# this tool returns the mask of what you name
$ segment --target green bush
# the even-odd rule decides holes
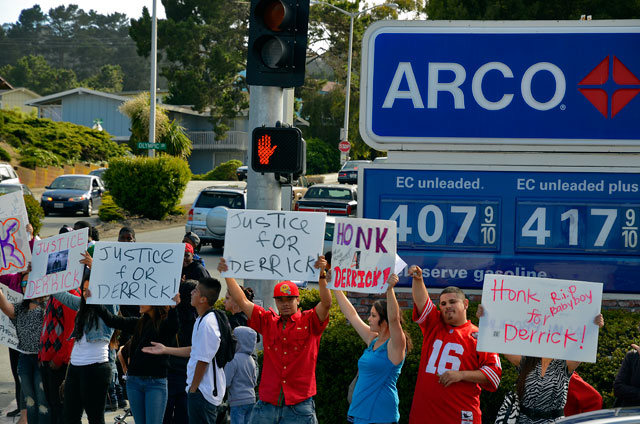
[[[104,174],[105,181],[109,187],[111,196],[117,205],[133,215],[140,215],[152,219],[163,219],[176,208],[180,201],[191,175],[188,165],[184,160],[166,155],[161,157],[151,158],[142,157],[130,158],[117,158],[110,161],[108,170]]]
[[[311,138],[306,140],[307,160],[307,174],[311,175],[318,174],[323,174],[335,172],[340,168],[340,153],[337,147],[332,147],[321,139]]]
[[[42,220],[44,219],[44,212],[38,201],[32,196],[28,195],[24,195],[25,206],[27,211],[28,217],[30,223],[33,227],[34,231],[34,236],[38,235],[43,224]]]
[[[210,181],[225,181],[232,180],[237,181],[236,171],[238,167],[242,166],[242,162],[238,160],[233,159],[233,160],[228,161],[221,164],[211,171],[196,179]]]
[[[1,146],[0,148],[0,160],[4,161],[9,162],[11,158],[10,154],[4,149]]]
[[[124,219],[124,211],[116,205],[111,195],[107,193],[105,193],[102,198],[101,205],[98,212],[98,215],[101,221],[105,222],[120,221]]]

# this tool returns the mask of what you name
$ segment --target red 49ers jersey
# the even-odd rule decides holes
[[[423,342],[420,365],[410,415],[410,424],[436,423],[441,424],[481,424],[480,398],[481,388],[494,392],[498,387],[502,371],[499,356],[495,353],[476,352],[478,328],[469,321],[458,327],[448,325],[443,322],[440,311],[436,307],[433,302],[429,299],[423,311],[418,311],[414,305],[413,316],[414,321],[419,324],[423,333]],[[480,370],[489,380],[489,384],[479,385],[474,383],[463,381],[444,387],[439,381],[439,375],[451,370],[457,371],[470,370]]]

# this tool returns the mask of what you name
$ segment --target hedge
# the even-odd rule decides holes
[[[329,323],[321,339],[316,371],[317,394],[315,398],[318,421],[323,424],[344,423],[348,409],[346,398],[348,387],[357,370],[357,361],[366,347],[356,332],[348,323],[334,299]],[[582,363],[578,369],[578,373],[602,394],[605,408],[612,407],[614,398],[612,385],[623,358],[632,343],[637,342],[640,313],[633,313],[621,310],[604,310],[603,314],[605,319],[605,326],[600,332],[596,364]],[[411,319],[411,310],[404,310],[405,328],[411,335],[414,347],[407,357],[397,384],[400,401],[401,423],[407,423],[419,365],[422,342],[421,330]],[[502,356],[503,374],[499,390],[493,393],[482,390],[481,407],[483,414],[483,423],[493,423],[498,410],[506,392],[513,389],[517,376],[515,367]],[[309,309],[319,302],[319,293],[315,290],[301,290],[301,309]],[[469,305],[468,318],[477,325],[475,314],[477,304],[473,303]]]
[[[116,205],[112,197],[109,193],[105,193],[102,198],[102,201],[98,213],[98,215],[101,221],[105,222],[120,221],[124,219],[124,211]]]
[[[108,170],[104,174],[105,183],[109,186],[110,193],[116,205],[133,215],[138,215],[152,219],[163,219],[170,213],[176,210],[191,175],[187,161],[174,157],[165,155],[160,157],[150,158],[145,157],[127,158],[117,158],[110,161]]]
[[[217,166],[217,167],[205,174],[194,175],[192,179],[194,180],[213,181],[237,181],[237,176],[236,171],[238,167],[242,166],[242,162],[236,159],[232,159]]]

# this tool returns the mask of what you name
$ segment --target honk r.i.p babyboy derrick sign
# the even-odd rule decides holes
[[[396,221],[347,218],[336,218],[332,250],[331,272],[332,278],[328,288],[336,290],[344,290],[356,292],[377,293],[383,293],[387,288],[386,281],[390,274],[395,272],[396,252]]]
[[[482,298],[484,313],[479,322],[478,350],[482,351],[589,362],[595,362],[596,358],[599,328],[593,321],[600,312],[602,296],[602,283],[502,275],[485,275]]]

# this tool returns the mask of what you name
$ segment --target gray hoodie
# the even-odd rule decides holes
[[[228,402],[230,407],[256,403],[255,393],[255,387],[257,384],[258,372],[256,364],[251,355],[255,347],[257,338],[257,334],[253,329],[243,326],[238,326],[233,331],[237,339],[236,353],[233,358],[224,368],[228,390]]]

